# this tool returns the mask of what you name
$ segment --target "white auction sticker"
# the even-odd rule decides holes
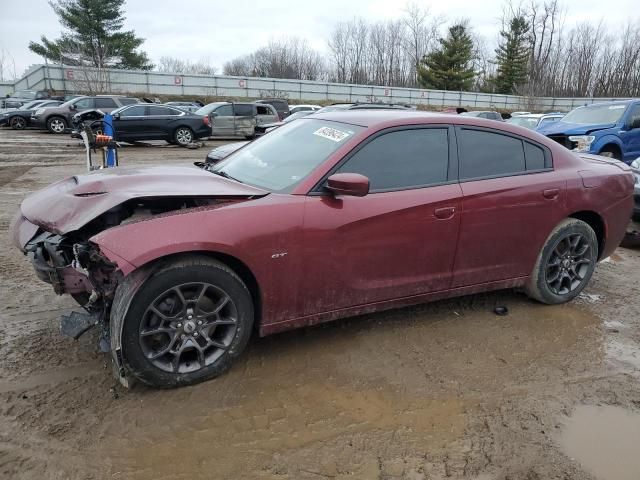
[[[620,109],[622,109],[626,108],[626,105],[614,105],[607,107],[611,110]]]
[[[331,140],[335,142],[340,142],[346,138],[350,135],[350,133],[341,131],[330,127],[323,127],[312,133],[315,135]]]

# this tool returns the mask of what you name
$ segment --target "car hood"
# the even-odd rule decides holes
[[[569,123],[561,121],[558,121],[537,130],[540,133],[544,135],[583,135],[588,134],[594,131],[616,127],[614,123],[604,124],[590,124],[586,125],[582,124]]]
[[[121,167],[96,171],[86,174],[74,176],[58,182],[28,196],[22,203],[21,212],[24,217],[34,224],[48,231],[59,234],[63,234],[77,230],[105,212],[129,200],[138,198],[185,197],[216,198],[224,199],[256,197],[267,195],[267,191],[218,176],[196,167],[158,166],[145,168],[133,167]]]

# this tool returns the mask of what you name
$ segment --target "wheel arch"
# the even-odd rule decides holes
[[[599,261],[604,250],[606,239],[606,224],[602,216],[596,212],[591,210],[581,210],[573,213],[569,215],[570,218],[574,218],[582,221],[588,224],[595,232],[598,243],[598,259]]]
[[[622,159],[623,157],[622,146],[620,145],[616,142],[609,139],[605,141],[604,145],[603,145],[598,149],[598,153],[600,153],[605,150],[611,150],[616,151],[619,157],[618,158]]]

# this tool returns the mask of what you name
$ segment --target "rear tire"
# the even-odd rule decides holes
[[[23,117],[17,116],[16,116],[11,119],[10,124],[11,128],[15,130],[20,130],[25,129],[27,125],[27,121]]]
[[[549,304],[558,304],[567,302],[579,295],[589,281],[594,271],[598,255],[598,243],[596,235],[592,228],[586,223],[578,219],[568,218],[555,227],[549,236],[536,261],[535,265],[525,289],[528,296],[542,303]]]
[[[174,140],[177,144],[181,146],[185,146],[190,144],[194,141],[195,137],[193,131],[189,127],[178,127],[174,134]]]
[[[50,133],[57,134],[62,134],[67,130],[68,126],[66,121],[63,117],[55,116],[50,118],[46,122],[47,129]]]
[[[251,335],[254,317],[253,305],[250,293],[240,278],[228,266],[207,257],[194,256],[167,265],[148,278],[135,295],[124,318],[122,337],[123,356],[127,371],[144,383],[157,388],[171,388],[193,384],[216,377],[225,372],[243,351]]]

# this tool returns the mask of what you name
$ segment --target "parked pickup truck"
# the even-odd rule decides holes
[[[577,152],[596,154],[621,160],[628,164],[640,156],[640,100],[629,100],[598,103],[576,108],[570,112],[559,121],[538,129],[540,133]]]

